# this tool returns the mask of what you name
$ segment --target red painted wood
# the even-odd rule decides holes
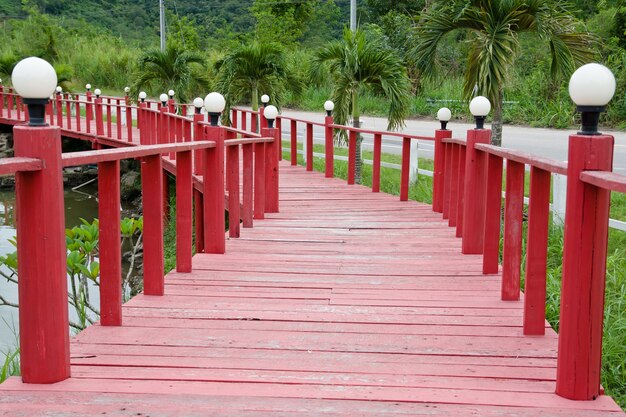
[[[77,133],[82,131],[82,125],[81,127],[82,121],[81,109],[79,98],[78,94],[77,96],[76,94],[74,100],[75,118],[75,123]]]
[[[192,272],[192,249],[193,211],[192,192],[193,188],[192,183],[192,151],[177,152],[176,165],[176,268],[177,272]]]
[[[247,118],[248,112],[244,110],[242,110],[241,113],[242,117],[241,118],[241,130],[247,131]]]
[[[162,174],[163,178],[162,183],[163,190],[162,191],[162,200],[163,216],[164,224],[166,224],[169,220],[170,208],[169,210],[170,199],[169,180],[169,176],[166,170],[163,170]]]
[[[122,139],[122,107],[121,100],[119,99],[117,100],[116,113],[116,139]]]
[[[376,192],[376,193],[380,191],[380,180],[381,158],[382,138],[382,134],[374,134],[374,143],[372,173],[372,192]]]
[[[238,128],[238,110],[234,108],[232,108],[231,111],[231,126],[235,128]]]
[[[409,180],[410,160],[411,156],[410,153],[411,139],[408,137],[404,137],[402,145],[402,163],[401,168],[400,191],[400,201],[408,201],[409,184]]]
[[[259,128],[258,113],[254,112],[250,112],[251,126],[251,131],[255,132],[259,132]]]
[[[112,125],[112,100],[111,98],[107,98],[105,102],[104,100],[105,105],[107,121],[106,124],[107,128],[106,133],[107,137],[112,138],[113,138]]]
[[[204,120],[204,115],[200,114],[194,114],[193,118],[194,134],[194,141],[204,140],[205,139],[203,135],[204,131],[203,126],[199,123]],[[200,150],[194,152],[194,175],[202,175],[203,171],[203,161],[202,159],[205,153],[204,151]]]
[[[334,174],[334,132],[332,127],[330,127],[334,122],[333,116],[326,115],[324,125],[325,141],[325,178],[333,178]]]
[[[459,188],[460,162],[460,145],[454,144],[450,144],[451,148],[451,157],[450,161],[451,165],[450,186],[450,202],[448,222],[449,227],[456,227],[457,221],[458,201],[460,197]]]
[[[242,145],[243,161],[243,193],[242,216],[243,228],[249,228],[253,227],[254,195],[254,187],[253,183],[254,177],[254,161],[253,150],[254,144]]]
[[[477,144],[476,148],[487,153],[500,156],[501,158],[508,159],[524,164],[534,166],[550,172],[567,175],[567,163],[565,162],[554,160],[527,153],[520,151],[487,144]]]
[[[524,335],[545,335],[546,274],[549,216],[551,173],[533,166],[530,175],[530,199],[528,211],[528,222],[524,300],[525,304],[524,311]]]
[[[240,237],[240,223],[241,215],[240,211],[239,166],[239,146],[228,146],[226,150],[227,152],[227,167],[228,173],[227,177],[228,185],[228,201],[229,223],[229,237],[236,238]]]
[[[581,171],[612,171],[614,137],[606,135],[591,136],[571,135],[569,139],[568,160],[568,179],[564,243],[559,340],[559,349],[556,393],[566,398],[578,400],[586,400],[595,399],[600,393],[600,380],[605,284],[609,206],[610,192],[580,181]]]
[[[120,172],[119,161],[110,161],[98,163],[98,197],[99,239],[100,285],[100,301],[101,325],[106,326],[122,326],[122,287],[120,211]]]
[[[265,151],[266,143],[258,143],[253,145],[254,147],[254,210],[254,219],[264,219],[265,207],[265,187],[266,183],[265,178]]]
[[[86,92],[86,131],[87,133],[91,133],[91,123],[93,119],[93,114],[94,110],[93,105],[93,98],[92,94],[90,91]]]
[[[290,125],[291,123],[290,130],[290,149],[291,153],[290,157],[292,167],[297,165],[297,128],[297,123],[295,120],[291,120]]]
[[[205,150],[204,159],[204,178],[210,178],[213,180],[204,182],[204,243],[205,253],[219,253],[223,254],[225,251],[225,227],[224,192],[225,188],[224,179],[224,145],[225,131],[218,126],[205,126],[205,134],[207,139],[215,141],[217,147]]]
[[[57,116],[56,121],[56,125],[60,127],[63,127],[63,116],[62,99],[62,95],[57,93],[55,96],[56,101],[55,106],[56,104],[56,112]],[[9,106],[9,110],[13,108],[13,98],[14,97],[10,96],[11,102]],[[11,114],[9,111],[9,118],[11,118]]]
[[[354,129],[349,131],[348,156],[348,177],[347,182],[350,186],[355,184],[356,153],[357,139],[357,133]]]
[[[475,145],[479,143],[490,143],[491,131],[484,129],[472,129],[467,132],[466,152],[464,176],[465,178],[463,191],[464,195],[463,200],[465,203],[463,209],[462,253],[467,254],[482,254],[485,222],[486,175],[486,165],[487,159],[485,153],[475,150]]]
[[[46,106],[46,113],[48,117],[48,121],[49,125],[54,125],[54,115],[53,100],[49,100]],[[0,98],[0,110],[0,114],[4,116],[4,99],[1,95]],[[89,126],[86,127],[89,128]]]
[[[502,189],[502,175],[503,161],[498,155],[487,154],[487,182],[486,195],[485,222],[483,244],[483,274],[497,274],[499,270],[499,256],[501,225]]]
[[[434,158],[433,187],[433,201],[432,205],[434,213],[435,212],[443,213],[444,188],[445,174],[445,153],[446,147],[442,140],[446,138],[450,138],[452,135],[452,131],[448,130],[436,130],[435,133]]]
[[[597,187],[619,192],[622,193],[626,193],[626,176],[612,172],[602,171],[583,171],[580,175],[581,181],[593,185]]]
[[[258,111],[259,117],[259,121],[260,129],[263,129],[268,127],[267,119],[266,119],[264,115],[265,107],[264,105],[260,107]]]
[[[463,216],[464,208],[464,195],[465,173],[466,151],[466,146],[460,144],[459,149],[458,162],[459,160],[457,193],[458,193],[457,201],[456,218],[457,216],[456,225],[456,237],[463,237],[463,228],[464,220]]]
[[[14,174],[19,171],[37,171],[43,169],[43,164],[42,160],[36,158],[16,157],[10,157],[8,158],[0,158],[0,175]]]
[[[452,178],[453,172],[452,163],[453,151],[454,145],[448,143],[444,143],[444,170],[445,174],[443,178],[443,204],[442,219],[450,219],[450,207]]]
[[[283,136],[282,131],[283,133],[282,126],[282,118],[278,117],[275,121],[275,125],[279,139],[279,145],[276,150],[278,155],[278,160],[282,162],[282,140]]]
[[[141,172],[144,226],[144,294],[149,295],[164,295],[164,272],[163,225],[164,221],[163,212],[163,174],[160,154],[141,158]]]
[[[525,173],[523,164],[511,160],[507,160],[506,167],[506,193],[504,219],[504,246],[503,250],[502,299],[508,301],[519,300],[520,294],[520,272],[522,249],[522,225],[523,217],[524,177]]]
[[[71,106],[71,102],[69,100],[70,98],[68,93],[65,93],[64,96],[65,102],[66,122],[66,128],[71,130],[72,128]],[[18,119],[20,118],[18,112]]]
[[[307,122],[306,127],[306,171],[313,171],[313,125]]]
[[[276,155],[276,147],[280,145],[276,130],[268,128],[262,131],[261,134],[264,137],[272,137],[276,139],[272,142],[266,143],[265,150],[265,213],[279,213],[279,170],[278,161]]]
[[[199,190],[195,189],[193,190],[194,202],[194,217],[195,239],[195,243],[196,253],[204,253],[204,217],[203,198],[203,194]]]
[[[44,127],[14,126],[14,153],[18,157],[36,158],[43,160],[43,169],[38,171],[20,172],[16,175],[16,204],[19,211],[16,216],[19,285],[19,313],[20,361],[22,380],[27,383],[51,383],[63,380],[70,377],[66,263],[63,191],[61,161],[61,137],[59,128]]]
[[[94,101],[95,120],[96,124],[96,135],[101,136],[105,136],[104,127],[104,123],[102,110],[102,98],[96,98]]]

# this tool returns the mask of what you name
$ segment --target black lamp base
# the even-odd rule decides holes
[[[484,124],[486,117],[487,116],[475,116],[476,129],[484,129]]]
[[[585,135],[589,136],[598,135],[602,135],[598,130],[599,119],[600,113],[604,112],[607,106],[577,106],[577,111],[581,112],[581,131],[578,132],[579,135]]]
[[[29,118],[29,126],[49,126],[45,121],[45,115],[46,107],[50,99],[40,99],[24,98],[23,103],[27,105]]]
[[[218,126],[220,115],[220,113],[209,112],[209,117],[211,126]]]
[[[447,130],[447,127],[448,121],[440,121],[441,129],[442,130]]]

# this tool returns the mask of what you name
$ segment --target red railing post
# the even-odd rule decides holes
[[[279,146],[277,147],[278,159],[280,161],[282,161],[283,157],[282,146],[282,119],[279,115],[276,119],[275,123],[278,137],[279,137]]]
[[[267,120],[264,116],[265,108],[265,106],[261,106],[258,111],[259,117],[259,122],[260,126],[259,126],[261,130],[267,128],[268,126]],[[253,126],[258,126],[256,124],[256,123],[253,122]],[[255,129],[254,127],[252,128]]]
[[[63,117],[62,98],[62,94],[58,92],[55,96],[56,102],[56,108],[57,118],[56,122],[57,126],[63,128]]]
[[[199,113],[195,113],[193,117],[194,135],[194,141],[200,141],[205,139],[203,136],[203,127],[200,123],[204,120],[204,115]],[[205,150],[198,150],[194,152],[194,175],[202,175],[204,171],[203,164],[203,157],[206,152]]]
[[[78,132],[81,132],[82,130],[81,122],[82,120],[80,106],[80,98],[78,94],[76,94],[74,98],[75,102],[74,104],[75,112],[75,118],[76,128]]]
[[[444,186],[445,176],[450,174],[445,171],[446,146],[441,140],[452,137],[452,131],[448,130],[439,129],[435,131],[434,160],[433,185],[433,202],[432,206],[434,212],[443,213],[444,201]]]
[[[253,163],[254,165],[253,156],[253,144],[246,144],[242,146],[243,150],[243,206],[242,219],[244,228],[249,228],[253,227]]]
[[[266,143],[265,156],[265,213],[279,213],[279,171],[278,160],[276,152],[276,146],[280,146],[277,134],[277,130],[272,128],[267,128],[262,131],[261,135],[264,137],[271,137],[275,139],[271,142]]]
[[[244,110],[241,110],[241,130],[247,131],[247,114],[248,112]]]
[[[464,181],[463,188],[464,198],[463,212],[462,251],[463,254],[481,254],[483,250],[484,226],[485,218],[486,174],[486,155],[482,152],[476,150],[474,146],[478,143],[489,144],[491,136],[491,130],[483,129],[471,129],[467,132]]]
[[[456,227],[457,223],[457,216],[459,193],[460,152],[460,145],[456,144],[450,144],[451,148],[450,169],[450,191],[448,221],[449,227]]]
[[[106,116],[107,120],[106,124],[107,128],[106,132],[107,138],[113,138],[112,127],[112,99],[107,97],[105,107],[106,105]]]
[[[325,178],[333,178],[334,174],[334,141],[333,128],[330,126],[334,123],[334,119],[332,115],[327,115],[325,118]]]
[[[401,167],[400,190],[400,201],[407,201],[409,192],[410,164],[410,156],[411,138],[407,137],[403,137],[402,146],[402,162]]]
[[[382,134],[376,133],[374,136],[374,145],[372,173],[372,192],[380,192],[380,180],[381,162],[382,140]]]
[[[122,138],[122,104],[120,99],[117,100],[116,113],[116,139],[121,140]]]
[[[501,157],[489,154],[487,165],[487,185],[485,201],[486,206],[485,211],[485,222],[483,244],[483,274],[497,274],[499,270],[499,255],[501,224],[502,188],[502,175],[503,161]]]
[[[192,232],[193,228],[192,223],[193,214],[192,195],[193,188],[192,183],[192,151],[185,151],[177,153],[176,164],[176,262],[177,272],[192,272]]]
[[[205,253],[214,253],[221,254],[225,253],[225,228],[224,193],[225,189],[224,178],[224,146],[225,132],[220,126],[207,126],[205,129],[205,137],[209,140],[217,142],[215,148],[209,148],[205,151],[204,170],[204,197],[203,201],[204,215],[204,243]]]
[[[307,123],[306,126],[306,171],[313,171],[313,126],[311,123]]]
[[[72,129],[71,122],[72,124],[71,111],[71,106],[70,97],[68,93],[65,93],[64,99],[65,97],[66,117],[66,124],[67,128],[71,130]]]
[[[264,219],[265,207],[265,188],[266,184],[265,179],[265,151],[266,143],[256,143],[254,146],[254,219]]]
[[[203,194],[198,190],[194,188],[193,192],[194,198],[194,215],[195,241],[196,253],[204,253],[204,211]]]
[[[522,233],[524,186],[524,179],[525,173],[524,164],[516,162],[511,160],[507,160],[506,167],[506,189],[505,210],[504,233],[502,286],[502,300],[514,301],[519,300],[520,294],[520,272],[522,249]]]
[[[458,159],[459,163],[458,174],[458,182],[457,191],[458,195],[457,199],[456,220],[456,237],[463,237],[463,227],[464,195],[465,173],[466,151],[466,146],[460,144],[459,149],[459,154]]]
[[[125,108],[126,112],[125,116],[126,120],[127,136],[127,141],[132,143],[133,139],[133,127],[132,110],[133,110],[132,106],[128,100],[127,96],[125,103]]]
[[[170,113],[175,114],[176,112],[175,100],[171,95],[167,102],[167,111]]]
[[[148,129],[146,103],[141,101],[137,109],[137,121],[139,132],[139,141],[141,145],[145,145],[149,144],[150,139],[149,138],[149,134]]]
[[[54,114],[53,101],[51,100],[49,100],[46,106],[46,114],[47,112],[49,122],[48,122],[50,125],[54,125]]]
[[[291,123],[290,130],[290,151],[291,165],[296,167],[298,161],[297,136],[297,124],[296,120],[291,120],[290,125]]]
[[[255,132],[259,132],[258,112],[256,112],[252,111],[250,115],[251,119],[251,131],[257,133]],[[265,119],[264,116],[263,119]]]
[[[10,118],[12,117],[12,111],[14,103],[13,88],[10,87],[9,90],[9,94],[7,98],[7,117]]]
[[[141,159],[141,176],[143,200],[144,234],[144,295],[164,295],[164,265],[163,232],[163,176],[161,155],[152,155]]]
[[[231,111],[231,126],[236,129],[237,127],[238,129],[238,112],[236,108],[232,108]]]
[[[560,319],[556,387],[556,393],[563,397],[576,400],[592,400],[600,394],[600,381],[606,265],[610,192],[582,182],[580,178],[581,171],[612,171],[614,137],[607,135],[588,136],[584,135],[573,135],[569,137],[566,209]]]
[[[227,165],[228,201],[229,223],[229,237],[236,238],[240,237],[240,221],[241,217],[240,210],[239,170],[239,146],[227,146]]]
[[[86,94],[86,131],[87,133],[91,133],[91,122],[93,118],[92,93],[91,91],[87,91]]]
[[[104,134],[104,125],[102,109],[102,98],[98,97],[94,100],[95,115],[96,129],[96,135],[101,136],[105,135]]]
[[[545,317],[546,281],[548,234],[551,172],[532,166],[530,176],[530,198],[528,212],[528,223],[527,240],[524,309],[524,335],[545,335]]]
[[[100,282],[100,302],[101,324],[105,326],[122,326],[122,284],[121,277],[122,273],[121,262],[120,193],[120,166],[118,160],[98,163],[98,194],[99,238]]]
[[[43,162],[43,170],[16,173],[16,202],[18,213],[16,217],[19,288],[19,328],[22,381],[26,383],[53,383],[70,378],[69,330],[66,252],[60,128],[46,127],[14,126],[14,148],[16,157],[40,158]]]
[[[357,137],[357,132],[353,130],[349,130],[348,156],[348,175],[347,182],[349,186],[355,184],[356,155]]]
[[[4,86],[0,84],[0,117],[4,117],[5,101],[5,99]],[[50,105],[50,102],[47,104]]]

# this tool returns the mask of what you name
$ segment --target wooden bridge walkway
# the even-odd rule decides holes
[[[241,238],[228,240],[226,255],[197,254],[190,274],[169,273],[163,298],[139,295],[123,306],[124,327],[92,326],[71,340],[72,379],[50,385],[28,385],[13,377],[0,386],[0,415],[12,416],[233,416],[267,417],[392,416],[580,416],[591,417],[624,415],[611,398],[603,396],[594,401],[571,401],[555,395],[557,335],[548,327],[545,337],[522,336],[522,301],[500,302],[500,275],[483,275],[480,255],[462,255],[454,230],[425,204],[400,202],[394,197],[306,171],[283,162],[281,166],[281,212],[255,222],[255,229],[243,229]]]

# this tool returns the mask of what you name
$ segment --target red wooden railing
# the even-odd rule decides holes
[[[52,127],[33,127],[19,124],[29,119],[19,96],[0,87],[0,117],[17,124],[14,130],[15,158],[0,159],[0,175],[16,174],[17,218],[20,305],[29,307],[20,309],[20,339],[23,382],[50,383],[70,377],[62,177],[62,167],[97,163],[99,171],[99,194],[101,325],[122,326],[121,294],[120,201],[119,160],[137,157],[141,162],[144,227],[144,294],[157,296],[164,294],[163,233],[166,195],[164,191],[164,169],[176,174],[176,267],[178,272],[191,272],[193,209],[195,203],[196,252],[225,253],[224,196],[228,197],[230,216],[230,237],[239,237],[239,219],[243,218],[243,227],[253,227],[253,218],[264,218],[264,213],[278,210],[278,159],[274,158],[277,138],[276,129],[263,129],[262,135],[208,124],[200,113],[188,118],[174,113],[176,107],[171,102],[164,108],[150,109],[148,103],[133,107],[126,98],[82,96],[57,95],[48,104],[46,117]],[[62,154],[60,144],[61,132],[93,141],[96,150]],[[243,153],[243,200],[240,196],[239,154]],[[225,187],[224,171],[225,152],[228,181]],[[139,131],[139,138],[134,135],[134,123]],[[117,147],[112,149],[101,149],[105,146]]]
[[[551,172],[568,176],[567,206],[556,392],[564,397],[582,400],[595,398],[600,392],[600,364],[609,200],[611,190],[626,193],[626,177],[610,173],[613,147],[612,136],[570,136],[569,164],[490,145],[490,130],[469,129],[466,139],[454,139],[450,130],[437,130],[433,137],[359,129],[334,124],[330,115],[321,123],[279,116],[276,129],[269,129],[260,111],[232,109],[232,127],[209,126],[200,113],[190,118],[174,114],[175,103],[151,109],[149,101],[136,108],[113,98],[102,97],[92,100],[88,93],[85,100],[57,97],[53,105],[57,117],[49,116],[54,123],[66,129],[82,129],[79,117],[72,126],[71,110],[80,115],[84,107],[88,121],[93,107],[97,139],[120,144],[123,139],[119,128],[112,129],[112,114],[125,107],[126,115],[136,113],[141,145],[131,149],[104,150],[60,156],[60,148],[44,153],[37,141],[43,133],[59,136],[58,130],[16,127],[16,160],[0,163],[0,173],[18,172],[18,206],[27,206],[19,217],[30,218],[46,206],[50,225],[37,224],[53,236],[62,232],[58,183],[61,166],[98,162],[106,175],[116,176],[116,161],[126,157],[141,157],[146,227],[146,294],[163,294],[162,239],[162,163],[175,167],[181,215],[180,271],[190,270],[191,178],[212,178],[195,191],[196,217],[196,250],[220,254],[225,251],[224,194],[227,190],[230,218],[242,218],[246,228],[267,212],[278,211],[278,162],[282,146],[282,119],[291,123],[291,164],[297,164],[297,123],[306,123],[307,170],[312,170],[313,126],[325,128],[325,175],[332,178],[334,169],[333,152],[335,131],[342,130],[348,132],[348,184],[353,184],[357,133],[374,134],[373,192],[379,192],[382,140],[386,135],[403,138],[400,200],[407,200],[411,140],[434,140],[435,149],[433,206],[462,239],[462,253],[483,255],[483,274],[498,274],[503,168],[506,159],[506,192],[504,212],[504,243],[501,299],[519,300],[520,288],[525,166],[530,167],[531,177],[528,225],[523,332],[527,335],[542,335],[545,331],[545,298],[547,242]],[[47,322],[43,316],[61,305],[61,297],[52,290],[25,321],[32,330],[25,330],[22,352],[26,380],[41,382],[63,379],[68,356],[63,351],[68,328]],[[102,267],[105,283],[103,323],[118,323],[119,317],[117,273]],[[28,226],[18,223],[19,245],[31,259],[48,259],[52,253],[64,254],[61,239],[39,256],[29,248],[38,238]],[[100,224],[113,224],[113,209],[118,210],[119,183],[103,184],[104,200]],[[45,354],[61,358],[52,365],[36,368],[49,361],[28,342],[34,327],[58,342]],[[20,99],[10,92],[0,94],[0,116],[16,120],[26,120]],[[100,245],[114,245],[116,230],[111,231]],[[237,237],[241,233],[238,222],[231,222],[230,236]],[[243,158],[243,205],[240,194],[240,158]],[[103,263],[118,265],[116,255],[104,255]],[[35,276],[42,268],[34,263],[25,273]],[[20,289],[20,296],[30,297],[31,288]],[[64,271],[57,290],[64,286]],[[34,204],[19,204],[29,198]],[[104,130],[104,113],[108,124]]]
[[[379,191],[381,142],[384,136],[403,137],[400,200],[408,199],[410,140],[434,140],[433,211],[439,212],[462,240],[462,253],[483,255],[483,274],[499,273],[499,252],[501,232],[502,188],[503,172],[506,172],[504,211],[504,238],[501,300],[520,300],[521,267],[525,267],[525,285],[523,331],[525,335],[545,335],[546,269],[551,177],[552,173],[567,175],[568,181],[558,358],[556,393],[564,397],[579,400],[595,399],[600,393],[600,376],[607,238],[610,191],[626,192],[626,177],[610,173],[614,139],[610,136],[588,136],[574,135],[570,137],[569,162],[565,163],[518,151],[489,145],[491,132],[483,129],[469,129],[466,139],[454,139],[450,130],[437,130],[433,138],[353,128],[334,124],[331,116],[327,116],[324,124],[282,116],[278,119],[291,122],[291,165],[297,165],[297,123],[305,123],[306,169],[312,171],[313,126],[323,127],[325,132],[325,177],[333,177],[333,140],[336,129],[348,132],[348,184],[354,184],[356,137],[357,132],[374,135],[373,191]],[[526,264],[522,266],[524,183],[526,167],[530,168],[530,186],[526,248]],[[232,122],[245,128],[257,113],[242,109],[233,109]]]

